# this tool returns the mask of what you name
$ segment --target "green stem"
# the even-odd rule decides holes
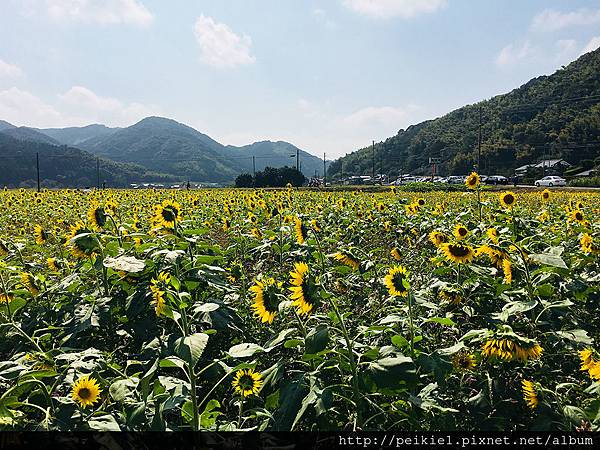
[[[410,346],[410,348],[411,356],[414,357],[414,332],[413,313],[412,308],[413,298],[414,298],[412,293],[410,293],[408,298],[409,324]]]
[[[354,355],[352,343],[351,341],[343,318],[339,311],[337,304],[333,296],[331,299],[331,303],[335,313],[341,325],[343,336],[345,340],[349,355],[349,361],[351,366],[352,380],[352,384],[354,396],[354,402],[356,406],[356,421],[354,425],[354,430],[355,432],[357,427],[362,428],[362,420],[360,406],[360,393],[358,385],[357,366]]]

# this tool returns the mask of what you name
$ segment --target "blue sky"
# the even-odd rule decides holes
[[[389,136],[412,124],[439,116],[458,107],[511,90],[535,76],[550,73],[600,45],[600,3],[596,0],[485,0],[212,0],[4,0],[0,20],[0,118],[20,126],[51,127],[104,123],[110,126],[128,126],[148,115],[162,115],[190,125],[225,144],[240,145],[266,139],[289,141],[314,154],[336,157]]]

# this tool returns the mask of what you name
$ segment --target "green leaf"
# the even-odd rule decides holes
[[[430,322],[437,323],[442,325],[454,327],[456,324],[454,321],[449,318],[434,317],[425,320],[424,323],[428,323]]]
[[[542,254],[533,254],[529,255],[530,259],[540,264],[550,266],[566,269],[568,268],[566,264],[560,256],[553,254],[547,253]]]
[[[410,345],[409,341],[402,336],[400,335],[394,335],[391,339],[392,344],[393,344],[400,349],[404,349]]]
[[[560,331],[555,332],[555,334],[564,339],[569,340],[576,343],[591,345],[593,344],[593,340],[589,337],[586,331],[581,329],[574,329],[576,330]]]
[[[436,353],[443,356],[452,355],[462,350],[462,349],[466,348],[464,342],[460,341],[458,343],[452,346],[437,350]]]
[[[121,402],[127,399],[132,397],[138,383],[137,380],[127,379],[120,379],[113,382],[109,388],[109,393],[114,401]]]
[[[265,351],[260,345],[252,343],[242,343],[231,347],[227,353],[234,358],[246,358],[251,356],[258,352]]]
[[[103,431],[121,431],[120,427],[113,416],[109,414],[104,414],[106,415],[96,416],[88,420],[88,425],[92,430]]]
[[[194,367],[200,358],[207,345],[209,337],[206,333],[196,333],[190,336],[179,338],[175,343],[175,351],[177,355],[186,361],[191,363],[192,367]]]
[[[221,406],[219,402],[215,399],[211,399],[207,404],[204,410],[200,415],[200,428],[204,430],[209,430],[214,429],[218,416],[223,414],[217,410]]]
[[[319,352],[325,349],[329,341],[329,333],[328,328],[326,324],[320,324],[308,333],[305,340],[305,354],[314,354]]]
[[[417,380],[416,369],[415,365],[412,359],[408,357],[387,357],[369,363],[367,367],[367,372],[372,381],[380,388],[399,388],[403,385],[411,385],[415,384]]]
[[[136,258],[132,256],[120,256],[115,258],[108,257],[104,258],[103,265],[116,271],[123,271],[129,273],[138,273],[143,271],[145,267],[145,261]]]

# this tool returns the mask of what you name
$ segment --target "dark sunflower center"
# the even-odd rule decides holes
[[[467,234],[467,230],[464,228],[459,228],[458,233],[460,234],[458,235],[465,236]]]
[[[514,201],[514,197],[512,195],[508,194],[509,195],[505,195],[504,199],[505,203],[509,205],[513,203]]]
[[[105,223],[106,219],[104,209],[100,208],[97,208],[94,212],[94,216],[96,221],[98,225],[103,226]]]
[[[254,387],[254,381],[252,377],[248,375],[245,374],[240,377],[239,382],[238,382],[240,387],[245,390],[252,390]]]
[[[450,245],[449,244],[448,249],[453,256],[458,257],[463,257],[469,255],[469,250],[467,247],[459,245]]]
[[[581,221],[583,219],[583,215],[582,214],[578,212],[578,213],[575,214],[575,216],[576,220]]]
[[[165,221],[168,222],[174,222],[177,216],[178,212],[176,208],[172,207],[167,207],[162,209],[162,216]]]
[[[263,291],[263,300],[265,309],[269,312],[277,312],[279,303],[277,294],[273,286],[269,286],[268,288]]]
[[[403,274],[399,273],[398,273],[394,275],[393,279],[393,283],[396,290],[402,292],[406,290],[404,284],[403,285],[404,278]]]
[[[91,398],[91,391],[87,388],[81,388],[78,393],[79,397],[84,400],[87,400]]]
[[[470,366],[470,362],[469,358],[465,356],[461,356],[458,360],[458,366],[462,368],[467,368]]]

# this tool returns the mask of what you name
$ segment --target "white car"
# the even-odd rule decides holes
[[[538,187],[541,186],[549,187],[560,186],[566,186],[566,180],[558,176],[547,176],[543,178],[535,181],[534,185]]]

